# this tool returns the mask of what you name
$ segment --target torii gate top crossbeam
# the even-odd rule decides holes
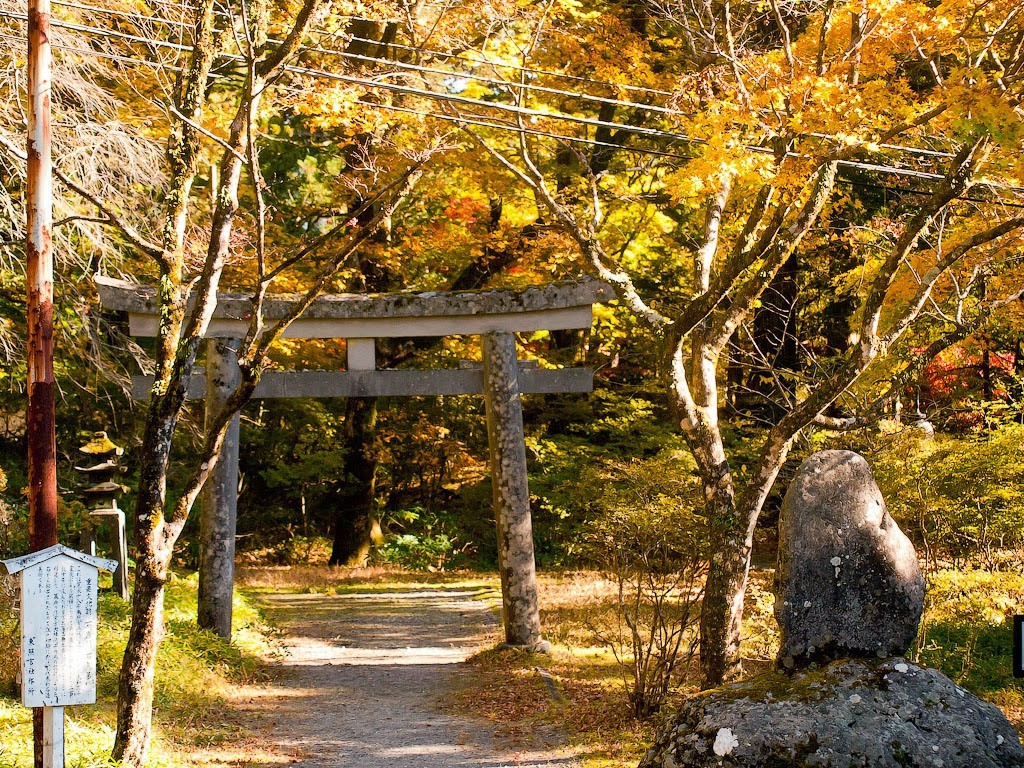
[[[522,332],[587,328],[592,320],[592,305],[615,298],[610,286],[593,278],[584,278],[577,282],[559,283],[517,291],[498,290],[467,292],[404,293],[369,295],[326,295],[319,298],[283,335],[288,338],[405,338],[425,336],[474,335],[499,332]],[[158,307],[154,288],[97,275],[96,284],[104,308],[128,312],[131,336],[155,336],[157,331]],[[243,294],[221,293],[206,337],[240,337],[245,334],[252,309],[250,298]],[[286,315],[294,297],[272,295],[265,303],[264,312],[267,320],[272,321]]]

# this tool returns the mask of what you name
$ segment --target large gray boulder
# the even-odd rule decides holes
[[[688,699],[675,719],[641,761],[639,768],[974,768],[1019,768],[1024,766],[1024,751],[1012,726],[995,706],[981,701],[938,672],[920,668],[901,659],[848,659],[791,674],[771,672]]]
[[[915,639],[924,603],[924,581],[913,545],[892,519],[866,460],[851,451],[825,451],[814,454],[802,464],[785,497],[781,511],[775,614],[781,629],[780,665],[787,669],[797,669],[809,663],[847,657],[886,657],[903,655]]]
[[[848,451],[827,451],[805,460],[787,493],[780,523],[780,553],[775,612],[783,633],[778,670],[701,694],[687,701],[639,765],[644,768],[1024,768],[1024,751],[1011,725],[996,707],[981,701],[937,671],[920,668],[898,657],[915,638],[923,605],[924,584],[913,547],[891,519],[865,459]]]

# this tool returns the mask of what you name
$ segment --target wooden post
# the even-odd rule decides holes
[[[240,430],[239,416],[236,412],[225,436],[220,458],[204,489],[200,521],[199,585],[197,622],[200,627],[210,629],[223,638],[230,640],[232,627],[232,609],[237,503]],[[240,380],[237,356],[241,341],[233,338],[218,338],[207,341],[207,393],[205,406],[207,423],[218,413]]]
[[[499,565],[502,585],[503,619],[506,645],[547,652],[551,647],[541,636],[523,424],[515,339],[513,333],[492,333],[482,336],[484,372],[484,393],[486,405],[491,470],[498,539]]]
[[[63,768],[64,764],[64,707],[43,707],[43,768]]]
[[[114,544],[117,567],[113,575],[113,588],[121,599],[127,601],[130,597],[128,578],[127,547],[125,527],[125,516],[124,511],[120,510],[115,499],[111,499],[109,508],[94,509],[89,515],[105,518],[114,518],[115,530],[114,534],[116,538]],[[95,551],[91,551],[86,554],[95,555]],[[93,550],[95,546],[93,541]]]

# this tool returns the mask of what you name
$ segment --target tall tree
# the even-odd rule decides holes
[[[558,150],[537,135],[538,122],[517,115],[519,136],[511,143],[494,133],[467,125],[471,138],[515,176],[573,239],[585,263],[615,287],[621,302],[660,339],[666,386],[702,478],[711,529],[712,554],[701,620],[701,659],[704,684],[710,687],[738,674],[740,627],[755,524],[796,436],[817,424],[840,429],[855,420],[828,418],[826,411],[891,353],[898,353],[907,330],[927,326],[934,338],[984,323],[995,310],[1020,297],[1019,283],[1003,280],[1003,292],[976,301],[965,289],[986,274],[1016,273],[1023,216],[999,204],[1017,197],[1022,163],[1014,145],[1024,133],[1018,108],[1024,64],[1019,5],[1008,1],[988,4],[982,12],[970,4],[946,3],[936,10],[922,5],[870,2],[843,10],[831,2],[795,19],[774,2],[758,17],[759,6],[662,4],[691,53],[693,70],[680,75],[675,117],[664,125],[678,136],[692,159],[676,162],[663,187],[670,197],[704,213],[683,273],[689,284],[657,289],[643,276],[643,263],[615,244],[621,229],[607,224],[630,172],[584,174],[584,182],[569,191],[559,174]],[[730,461],[719,413],[726,374],[723,353],[766,300],[766,291],[829,217],[845,172],[867,167],[873,184],[885,185],[890,167],[919,182],[903,200],[905,214],[886,222],[887,232],[861,232],[852,240],[861,290],[852,328],[855,340],[812,379],[802,381],[763,433],[752,468],[738,473]],[[972,69],[948,70],[961,51],[970,51]],[[908,168],[899,145],[920,146]]]

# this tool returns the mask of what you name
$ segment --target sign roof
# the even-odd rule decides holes
[[[40,564],[55,557],[66,556],[102,570],[113,572],[118,566],[117,561],[89,555],[58,544],[45,549],[20,557],[1,561],[11,575]]]

